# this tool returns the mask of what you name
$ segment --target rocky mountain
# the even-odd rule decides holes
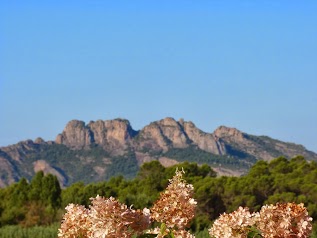
[[[281,156],[291,158],[298,155],[302,155],[308,160],[317,160],[317,154],[307,150],[303,146],[291,143],[287,143],[264,136],[255,136],[244,133],[236,129],[223,126],[218,127],[214,132],[210,133],[205,132],[196,127],[194,123],[181,120],[177,121],[170,117],[151,123],[138,131],[133,130],[128,120],[122,119],[90,121],[87,125],[83,121],[73,120],[68,123],[62,133],[57,136],[55,141],[45,141],[41,139],[23,141],[7,147],[0,147],[0,188],[12,183],[23,177],[29,179],[39,170],[56,175],[63,186],[79,181],[90,182],[103,180],[115,175],[121,174],[127,177],[134,177],[140,165],[153,160],[159,160],[164,166],[168,166],[185,161],[210,164],[219,174],[232,175],[240,175],[244,173],[258,160],[269,160]]]

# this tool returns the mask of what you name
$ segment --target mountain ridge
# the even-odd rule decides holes
[[[307,150],[303,146],[274,139],[267,136],[256,136],[242,132],[235,128],[220,126],[212,133],[205,132],[196,127],[194,123],[181,119],[177,121],[171,117],[152,122],[139,130],[134,130],[127,119],[102,120],[92,121],[88,123],[78,120],[72,120],[67,123],[63,131],[57,135],[55,141],[45,141],[40,138],[20,142],[16,144],[0,148],[0,188],[17,181],[21,177],[31,178],[37,170],[43,170],[47,173],[52,173],[58,177],[62,185],[66,186],[77,181],[91,182],[105,179],[118,174],[133,177],[137,171],[139,166],[146,162],[158,159],[163,165],[174,164],[186,160],[191,162],[204,163],[208,164],[221,174],[241,175],[253,164],[258,160],[269,160],[281,156],[291,158],[297,155],[303,155],[306,159],[317,161],[317,154]]]

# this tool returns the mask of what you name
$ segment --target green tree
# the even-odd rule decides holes
[[[53,209],[57,209],[61,204],[61,190],[59,182],[56,176],[52,175],[53,174],[49,174],[43,177],[42,176],[42,181],[41,186],[42,184],[42,189],[40,195],[40,200],[46,205],[52,206]]]
[[[29,199],[35,201],[39,201],[41,200],[42,186],[42,181],[44,177],[44,172],[42,171],[38,171],[33,177],[30,184],[30,190],[28,194]]]
[[[83,182],[78,182],[73,184],[67,188],[63,190],[61,195],[62,199],[62,207],[66,207],[68,204],[73,203],[82,205],[86,205],[90,202],[88,201],[87,201],[84,195],[84,190],[85,186]]]
[[[165,169],[161,164],[159,161],[155,160],[148,163],[145,163],[141,166],[136,178],[142,181],[144,186],[151,191],[162,191],[165,187],[167,183],[167,180],[165,174]]]

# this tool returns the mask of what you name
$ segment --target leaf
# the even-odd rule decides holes
[[[164,234],[166,229],[167,228],[165,223],[162,223],[161,226],[160,230],[160,234]]]
[[[255,227],[251,227],[250,230],[250,231],[247,236],[247,238],[262,238],[262,237],[259,230],[258,231]]]
[[[137,236],[137,238],[153,238],[157,236],[156,234],[144,234]]]
[[[175,237],[172,231],[170,233],[171,238],[175,238]]]

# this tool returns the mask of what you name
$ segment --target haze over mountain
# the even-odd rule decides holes
[[[242,132],[237,129],[221,126],[211,133],[205,132],[196,127],[194,123],[181,119],[177,121],[172,118],[168,117],[161,120],[153,122],[138,131],[134,130],[128,120],[122,119],[90,121],[87,125],[84,121],[74,120],[68,122],[63,131],[57,136],[55,141],[45,141],[40,138],[20,142],[16,144],[0,148],[0,186],[2,187],[17,181],[22,177],[29,179],[39,170],[56,175],[63,186],[79,181],[90,182],[101,181],[120,174],[129,178],[135,176],[141,164],[154,160],[159,160],[164,166],[168,166],[185,161],[208,164],[221,175],[240,175],[244,173],[258,160],[269,160],[281,156],[291,158],[298,155],[302,155],[308,160],[317,160],[317,154],[307,150],[301,145],[279,141],[266,136],[255,136]]]

